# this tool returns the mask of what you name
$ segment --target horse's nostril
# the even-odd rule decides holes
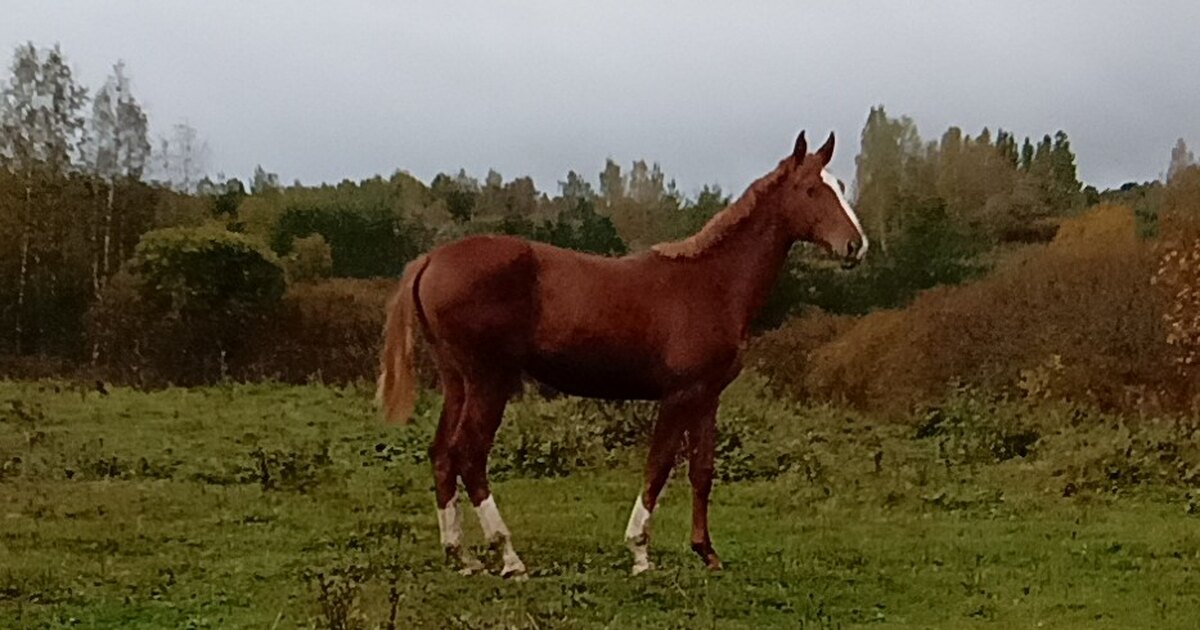
[[[852,241],[847,244],[847,257],[853,257],[858,248],[858,244]]]

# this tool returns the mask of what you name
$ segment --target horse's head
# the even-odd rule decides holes
[[[780,185],[783,193],[781,206],[785,213],[789,227],[796,239],[819,244],[833,255],[842,259],[843,267],[852,268],[865,257],[868,247],[868,240],[853,210],[845,198],[843,184],[825,169],[833,157],[834,137],[832,132],[826,141],[815,153],[809,154],[803,130],[798,136],[793,153],[782,165],[784,178]]]

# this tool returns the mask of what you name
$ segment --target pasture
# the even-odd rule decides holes
[[[491,463],[495,495],[531,574],[527,582],[508,582],[493,575],[459,576],[445,567],[440,550],[426,450],[440,402],[423,395],[412,427],[382,426],[366,389],[270,385],[234,385],[142,392],[117,387],[106,393],[58,382],[0,384],[0,627],[175,628],[621,628],[896,627],[1192,628],[1200,606],[1200,515],[1193,489],[1200,481],[1195,419],[1121,418],[1078,407],[987,396],[967,390],[910,417],[875,418],[835,408],[798,405],[769,395],[762,379],[746,373],[722,398],[711,520],[714,542],[727,568],[708,573],[688,547],[690,497],[683,463],[676,469],[654,523],[650,554],[658,569],[633,579],[622,533],[638,489],[652,407],[527,396],[511,405]],[[469,508],[463,515],[467,539],[482,554],[478,523]]]

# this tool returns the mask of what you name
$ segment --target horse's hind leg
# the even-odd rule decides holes
[[[440,538],[448,560],[456,565],[461,573],[468,574],[481,570],[483,566],[462,544],[462,531],[457,492],[460,465],[455,459],[452,444],[453,436],[458,432],[462,421],[464,404],[464,386],[461,376],[451,370],[442,370],[440,374],[443,394],[443,408],[433,442],[428,450],[434,476]]]
[[[463,426],[454,445],[458,458],[462,462],[461,471],[468,495],[478,515],[485,539],[492,548],[501,553],[503,564],[501,571],[502,577],[525,578],[526,568],[513,547],[510,532],[502,519],[491,491],[487,475],[487,459],[502,419],[505,406],[515,384],[511,379],[470,379],[467,385],[467,397]]]

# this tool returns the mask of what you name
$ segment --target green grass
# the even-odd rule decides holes
[[[377,423],[366,391],[260,385],[142,393],[118,388],[107,396],[55,383],[0,383],[0,627],[217,628],[330,627],[331,606],[343,605],[348,627],[386,627],[394,600],[396,627],[720,627],[902,627],[1195,628],[1200,607],[1200,520],[1191,493],[1199,469],[1190,451],[1165,456],[1161,444],[1195,438],[1195,423],[1117,419],[1070,409],[969,401],[947,404],[921,440],[909,424],[876,420],[831,408],[806,408],[771,399],[752,376],[734,385],[723,406],[721,458],[711,517],[715,542],[727,568],[707,573],[688,548],[690,498],[685,475],[678,471],[655,518],[651,554],[659,569],[634,579],[621,537],[639,482],[647,407],[610,408],[573,401],[527,400],[514,405],[493,462],[496,498],[532,577],[515,584],[491,575],[460,577],[442,564],[425,448],[436,413],[435,399],[424,400],[415,426],[387,427]],[[1025,457],[997,456],[996,444],[1032,429],[1040,438]],[[468,540],[482,553],[474,514],[465,511]]]

